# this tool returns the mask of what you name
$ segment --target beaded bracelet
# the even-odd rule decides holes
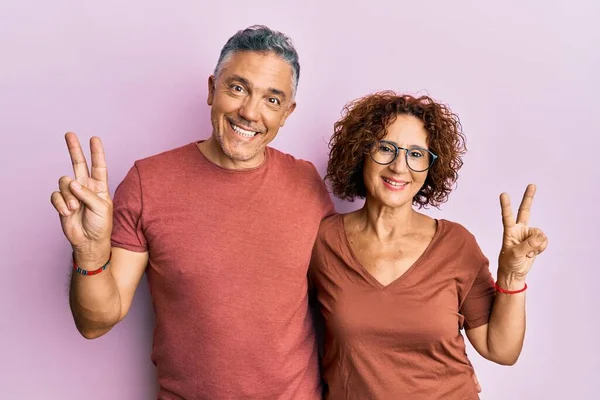
[[[494,286],[496,290],[504,294],[509,294],[509,295],[521,293],[525,291],[528,288],[527,283],[525,283],[523,288],[521,289],[512,291],[504,289],[499,286],[496,281],[493,281]]]
[[[77,265],[73,255],[73,269],[78,273],[85,276],[89,276],[98,274],[105,270],[108,266],[111,260],[112,255],[111,251],[108,261],[103,266],[95,270],[86,270],[81,268]]]

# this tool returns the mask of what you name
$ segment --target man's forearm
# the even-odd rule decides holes
[[[102,335],[107,332],[119,321],[121,314],[121,302],[118,287],[114,278],[109,264],[108,268],[96,275],[82,275],[74,271],[72,275],[70,289],[70,307],[78,330],[85,337],[91,339]],[[89,266],[96,268],[106,262],[92,261],[92,258],[76,257],[75,261],[83,268]],[[96,259],[108,260],[108,255],[106,257]]]

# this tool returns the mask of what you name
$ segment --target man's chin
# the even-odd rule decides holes
[[[267,143],[265,143],[261,133],[257,135],[261,135],[261,137],[255,137],[253,141],[235,140],[238,138],[233,138],[226,136],[219,138],[218,142],[220,143],[223,153],[234,162],[239,162],[246,163],[251,162],[256,158],[261,158],[264,153]]]
[[[238,162],[249,162],[258,157],[262,152],[260,148],[258,149],[254,148],[240,149],[239,147],[235,149],[227,148],[223,148],[224,153],[232,160]]]
[[[246,162],[253,161],[251,160],[257,156],[255,154],[249,155],[245,154],[233,153],[226,153],[228,157],[234,161],[239,162]]]

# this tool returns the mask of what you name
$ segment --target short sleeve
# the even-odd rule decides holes
[[[147,252],[147,242],[143,232],[142,219],[142,213],[143,207],[141,183],[139,172],[136,166],[133,166],[123,180],[116,189],[113,200],[113,228],[111,240],[113,246],[136,252]]]
[[[493,279],[489,269],[489,261],[481,251],[478,245],[474,243],[475,247],[474,251],[473,260],[478,264],[477,274],[471,287],[467,293],[459,312],[465,317],[464,325],[467,330],[488,324],[495,298],[495,288],[493,284]]]
[[[328,191],[324,181],[321,177],[313,164],[311,162],[311,166],[314,174],[315,184],[317,188],[317,195],[322,208],[322,219],[334,214],[335,210],[334,204]]]
[[[321,195],[323,207],[323,218],[329,217],[335,213],[335,209],[334,204],[326,187],[325,183],[321,180],[321,185],[322,191]]]

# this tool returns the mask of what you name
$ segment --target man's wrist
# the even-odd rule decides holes
[[[77,266],[84,270],[94,270],[103,266],[109,261],[111,250],[110,241],[105,243],[94,244],[84,247],[86,248],[73,248],[73,260]]]

